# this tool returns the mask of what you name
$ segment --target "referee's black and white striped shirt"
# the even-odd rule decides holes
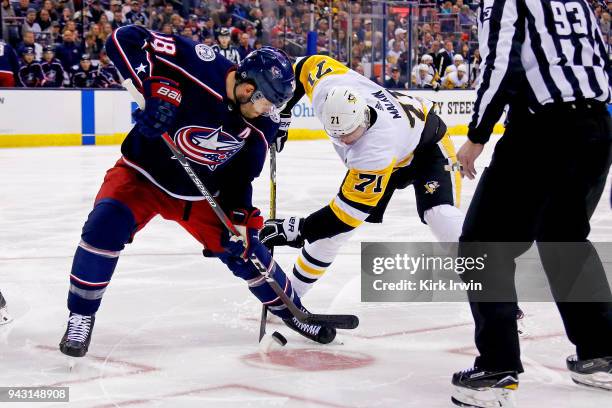
[[[538,106],[550,103],[559,103],[583,99],[593,99],[609,103],[611,96],[610,81],[611,67],[603,37],[592,10],[586,0],[481,0],[478,17],[479,43],[482,60],[474,112],[468,133],[470,140],[479,144],[487,141],[506,104],[521,97],[525,98],[530,108],[536,110]]]
[[[213,49],[220,54],[235,64],[238,64],[240,61],[240,55],[236,47],[235,47],[231,45],[227,48],[221,48],[219,45],[215,44],[217,45],[213,45]]]

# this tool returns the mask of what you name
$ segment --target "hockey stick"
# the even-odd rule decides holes
[[[270,205],[269,218],[272,219],[276,218],[276,148],[275,144],[271,145],[269,150],[270,156]],[[263,305],[262,304],[260,323],[259,339],[260,343],[266,332],[267,316],[267,306]],[[270,250],[272,257],[274,253],[274,247],[270,248]]]
[[[353,329],[357,327],[359,323],[357,316],[351,315],[313,314],[306,313],[297,307],[271,275],[265,266],[259,259],[256,254],[250,254],[249,259],[290,312],[302,323],[327,326],[342,329]],[[161,137],[198,190],[208,203],[215,214],[230,234],[232,240],[240,240],[245,241],[245,238],[238,232],[233,224],[219,206],[216,201],[196,174],[183,154],[178,148],[168,134],[164,133]],[[144,108],[144,98],[137,90],[129,78],[123,84],[133,96],[139,107]]]

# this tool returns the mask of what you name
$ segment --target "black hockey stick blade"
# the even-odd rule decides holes
[[[358,327],[359,323],[359,319],[356,315],[314,314],[310,314],[302,321],[305,323],[318,325],[340,329],[354,329]],[[301,319],[297,319],[301,321]]]

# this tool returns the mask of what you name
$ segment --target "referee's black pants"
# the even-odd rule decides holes
[[[466,216],[461,239],[461,249],[466,256],[475,242],[507,242],[512,244],[492,245],[486,249],[489,255],[485,270],[465,273],[463,279],[483,282],[483,292],[468,292],[470,304],[476,327],[475,339],[479,354],[475,363],[476,367],[493,371],[514,370],[522,372],[516,317],[517,306],[514,280],[515,258],[525,252],[535,241],[568,337],[575,346],[580,360],[612,355],[612,298],[603,268],[595,250],[587,240],[590,229],[589,221],[601,196],[612,159],[612,138],[610,117],[604,104],[584,102],[580,104],[561,104],[548,107],[537,113],[513,111],[504,135],[496,146],[491,163],[482,175]],[[574,289],[586,279],[581,293],[591,293],[595,302],[583,303],[563,302]],[[572,251],[551,242],[580,243]],[[495,289],[498,293],[487,293],[487,280]],[[591,276],[584,280],[585,269]]]

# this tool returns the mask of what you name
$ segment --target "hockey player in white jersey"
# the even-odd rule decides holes
[[[292,285],[299,295],[304,295],[322,275],[335,258],[340,248],[363,222],[381,223],[386,208],[395,190],[414,184],[418,213],[423,223],[428,224],[436,238],[441,242],[457,241],[461,231],[464,216],[458,208],[461,178],[456,169],[455,152],[444,123],[432,110],[433,103],[423,99],[410,97],[390,92],[328,56],[314,55],[303,59],[294,66],[297,85],[295,94],[283,111],[283,128],[287,130],[292,106],[305,94],[310,98],[316,116],[323,124],[340,158],[348,169],[339,192],[328,205],[304,218],[292,217],[268,220],[260,234],[263,243],[269,246],[285,245],[303,247],[293,269]]]
[[[457,71],[458,67],[464,64],[464,59],[462,55],[460,54],[455,54],[453,58],[453,64],[448,66],[445,70],[444,75],[444,76],[448,76],[450,73],[455,72]]]
[[[466,65],[462,64],[457,67],[457,69],[447,74],[442,80],[442,89],[463,89],[467,88],[468,84],[468,70]]]

